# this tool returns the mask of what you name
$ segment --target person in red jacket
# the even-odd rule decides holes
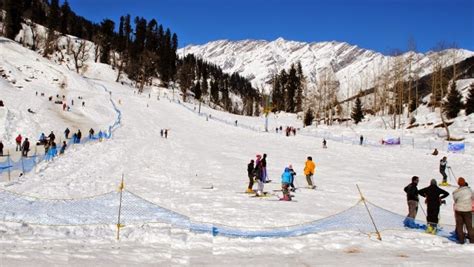
[[[16,138],[15,140],[16,142],[16,151],[20,151],[19,150],[21,151],[21,147],[22,137],[20,133]]]

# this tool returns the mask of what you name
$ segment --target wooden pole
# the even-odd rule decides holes
[[[8,150],[7,158],[8,164],[9,167],[11,165],[10,153],[10,150]],[[11,179],[11,167],[8,168],[8,180],[10,183]]]
[[[361,199],[363,202],[365,206],[370,218],[372,222],[374,227],[377,234],[377,239],[381,241],[382,241],[381,235],[376,225],[368,207],[366,203],[366,201],[357,183],[356,185],[361,197]]]
[[[117,229],[117,240],[121,239],[120,238],[120,228],[122,227],[121,222],[121,215],[122,201],[124,185],[124,174],[122,174],[122,176],[121,183],[119,188],[120,192],[120,198],[118,214]]]

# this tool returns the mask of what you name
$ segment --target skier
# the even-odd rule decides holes
[[[443,177],[443,179],[440,185],[443,186],[449,186],[448,182],[447,181],[447,177],[448,177],[445,171],[446,171],[447,163],[447,157],[443,157],[440,161],[439,170]]]
[[[22,146],[22,155],[23,157],[27,157],[28,155],[29,150],[30,146],[30,143],[28,139],[29,138],[25,138],[25,139]]]
[[[294,170],[292,165],[290,164],[288,168],[289,168],[291,175],[291,179],[290,184],[289,186],[291,187],[290,191],[295,192],[296,188],[294,184],[294,179],[296,175],[296,172]]]
[[[0,143],[0,157],[3,156],[3,150],[4,146],[1,140]]]
[[[464,244],[465,240],[464,225],[467,230],[468,237],[471,244],[474,244],[474,232],[472,222],[472,204],[474,200],[474,196],[472,191],[463,177],[459,177],[458,182],[459,188],[453,192],[454,206],[456,226],[456,233],[458,240],[460,244]]]
[[[304,174],[305,174],[308,185],[309,188],[314,189],[317,187],[313,184],[313,177],[315,170],[315,164],[312,160],[312,157],[308,155],[307,160],[305,163]]]
[[[60,150],[60,154],[64,154],[65,151],[67,147],[67,145],[66,141],[63,141],[63,143]]]
[[[282,187],[283,197],[279,199],[283,201],[291,201],[291,197],[288,189],[292,179],[292,175],[289,168],[287,166],[281,176]]]
[[[255,179],[258,184],[257,194],[255,195],[259,196],[263,196],[264,192],[263,193],[264,188],[263,175],[263,169],[261,159],[261,155],[257,155],[256,158],[257,156],[255,171]]]
[[[54,142],[55,140],[55,135],[53,131],[52,130],[48,137],[50,142]]]
[[[19,150],[21,151],[21,147],[22,137],[20,133],[16,138],[15,140],[16,142],[16,151],[20,151]]]
[[[415,176],[413,176],[411,180],[411,183],[404,188],[405,193],[406,192],[408,208],[408,214],[404,222],[405,226],[410,227],[414,227],[415,225],[414,221],[416,217],[418,209],[419,198],[418,195],[419,195],[417,186],[419,181],[419,177]]]
[[[327,147],[327,142],[324,138],[323,140],[323,149],[326,149]]]
[[[94,131],[95,132],[92,128],[89,130],[89,139],[93,139],[94,135]]]
[[[66,140],[67,138],[68,140],[69,136],[70,131],[67,127],[64,132]]]
[[[438,187],[435,179],[432,179],[429,186],[420,190],[419,191],[419,195],[425,197],[425,201],[427,205],[427,217],[428,227],[426,231],[432,234],[436,234],[439,217],[438,219],[441,204],[446,202],[441,200],[449,196],[449,193],[442,189]]]
[[[76,139],[77,143],[80,143],[82,136],[82,134],[79,128],[78,131],[76,135]]]
[[[252,188],[253,188],[254,181],[255,177],[255,170],[254,161],[255,160],[251,159],[249,164],[247,166],[247,171],[249,180],[249,184],[247,189],[246,192],[247,193],[252,193],[254,192]]]
[[[268,183],[272,181],[270,180],[268,180],[267,171],[267,167],[266,169],[267,164],[266,160],[267,156],[268,155],[264,153],[263,156],[262,160],[261,158],[262,172],[262,178],[264,183]]]

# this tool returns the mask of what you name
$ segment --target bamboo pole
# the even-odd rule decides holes
[[[381,235],[376,225],[368,207],[366,203],[366,201],[357,183],[356,185],[361,197],[361,199],[363,202],[365,206],[370,218],[372,222],[374,227],[377,234],[377,239],[381,241],[382,241]]]

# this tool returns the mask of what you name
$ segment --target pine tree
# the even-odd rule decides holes
[[[114,25],[115,25],[113,21],[109,19],[105,19],[101,24],[101,30],[100,28],[101,34],[101,42],[100,47],[101,45],[102,51],[100,57],[100,62],[102,63],[109,64],[110,60],[110,54],[112,42],[112,40],[114,32]]]
[[[458,114],[462,107],[462,97],[458,90],[456,88],[456,83],[455,80],[452,84],[450,92],[448,93],[447,100],[444,105],[444,112],[445,112],[448,119],[452,119],[457,117]]]
[[[362,104],[359,98],[360,97],[357,97],[355,103],[355,105],[352,112],[351,117],[354,121],[357,124],[363,120],[361,119],[364,119],[363,109]]]
[[[466,99],[465,107],[466,115],[470,115],[470,114],[474,113],[474,84],[473,82],[470,86],[470,87],[467,98]]]
[[[69,34],[69,27],[71,14],[71,10],[68,1],[66,0],[62,6],[61,7],[60,27],[60,32],[64,34]]]
[[[305,85],[305,78],[303,73],[302,66],[300,61],[298,61],[297,66],[297,71],[298,85],[296,93],[296,101],[295,99],[296,105],[295,109],[296,108],[295,112],[301,112],[303,109],[303,89]]]
[[[310,107],[306,112],[304,118],[304,125],[307,126],[312,125],[314,119],[314,115],[312,110]]]
[[[13,40],[21,29],[21,24],[22,20],[21,15],[22,13],[21,8],[21,2],[17,0],[7,0],[5,3],[6,16],[5,19],[5,36],[8,38]]]
[[[201,86],[200,82],[198,81],[195,86],[193,92],[195,96],[195,99],[200,100],[202,95]]]
[[[58,30],[59,23],[60,19],[60,13],[59,0],[51,0],[49,12],[48,17],[48,25],[47,25],[50,31],[53,31]]]

